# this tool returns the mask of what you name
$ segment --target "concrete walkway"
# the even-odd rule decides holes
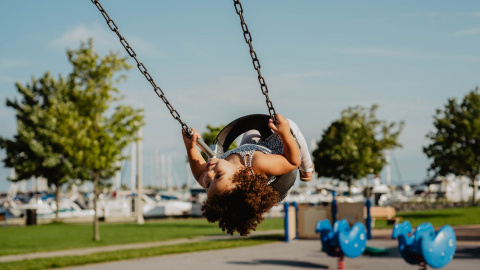
[[[169,255],[104,263],[64,268],[72,270],[106,270],[129,269],[156,270],[161,269],[189,270],[196,269],[223,270],[247,270],[288,269],[337,269],[337,258],[329,257],[320,251],[321,247],[319,240],[294,240],[289,243],[283,242],[278,242],[262,245],[212,251],[205,251],[182,254]],[[409,265],[399,255],[396,241],[379,239],[367,241],[369,247],[385,248],[389,250],[391,254],[384,256],[374,257],[367,255],[363,255],[357,258],[344,258],[345,269],[418,269],[419,265]],[[455,257],[447,266],[441,269],[447,270],[470,269],[477,269],[480,264],[480,246],[462,246],[458,245]]]

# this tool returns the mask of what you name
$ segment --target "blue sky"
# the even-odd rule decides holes
[[[278,112],[296,121],[308,141],[318,140],[330,123],[340,117],[340,112],[349,106],[379,104],[378,118],[390,121],[405,121],[406,125],[400,138],[403,148],[395,150],[392,156],[400,170],[392,167],[393,183],[409,182],[418,183],[426,178],[429,162],[421,150],[428,142],[425,136],[432,129],[435,110],[444,106],[448,98],[461,98],[480,83],[480,3],[476,1],[305,1],[243,0],[244,15],[253,37],[253,44],[262,65],[261,69],[270,91],[270,98]],[[220,125],[246,114],[267,113],[265,104],[232,1],[221,0],[199,1],[143,1],[103,0],[102,4],[173,105],[187,124],[203,132],[207,124]],[[15,82],[27,83],[32,76],[39,77],[46,72],[67,75],[71,70],[66,55],[66,48],[78,48],[80,41],[93,36],[96,50],[102,55],[112,50],[125,53],[116,36],[107,26],[102,15],[90,1],[30,1],[4,1],[0,14],[0,135],[11,137],[15,134],[16,124],[13,110],[5,106],[5,99],[17,97]],[[151,184],[154,151],[158,151],[172,158],[177,181],[184,182],[186,178],[184,149],[179,126],[136,68],[127,72],[128,80],[120,85],[124,103],[145,108],[146,124],[144,131],[144,181]],[[8,169],[0,167],[0,192],[8,189]],[[2,149],[0,159],[6,157]]]

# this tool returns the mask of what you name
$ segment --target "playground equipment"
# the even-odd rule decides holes
[[[285,238],[285,241],[288,242],[291,240],[296,239],[298,238],[297,221],[297,215],[296,215],[298,208],[297,209],[297,204],[295,202],[290,204],[288,202],[284,204],[285,219],[284,217]]]
[[[333,229],[328,219],[317,222],[316,228],[316,232],[320,234],[320,238],[322,245],[322,251],[326,252],[330,256],[338,258],[338,269],[344,269],[344,256],[355,258],[361,255],[365,250],[367,238],[365,227],[362,223],[358,222],[353,225],[350,230],[347,220],[343,219],[334,223]]]
[[[374,226],[375,220],[386,220],[386,222],[398,222],[399,218],[395,216],[395,210],[392,206],[384,207],[372,206],[371,200],[367,198],[364,202],[348,203],[342,202],[338,203],[336,197],[335,191],[332,191],[332,202],[325,201],[318,204],[296,203],[297,207],[285,213],[285,219],[292,219],[292,215],[296,217],[296,223],[291,223],[289,227],[296,226],[297,238],[306,239],[318,239],[318,233],[315,232],[315,224],[320,220],[329,219],[333,225],[336,220],[346,219],[351,226],[357,222],[361,222],[365,225],[367,232],[367,240],[372,238],[372,229]],[[292,207],[292,202],[287,202],[288,206]]]
[[[298,228],[302,228],[302,220],[312,219],[311,214],[323,215],[323,218],[317,219],[315,230],[316,234],[320,233],[320,238],[322,245],[322,251],[327,253],[330,256],[338,258],[338,269],[344,269],[344,256],[355,258],[363,254],[367,254],[375,256],[389,254],[388,249],[372,247],[366,246],[366,241],[372,237],[371,230],[372,217],[371,212],[371,204],[368,199],[365,203],[365,212],[366,216],[365,221],[366,227],[360,222],[356,222],[350,230],[349,223],[345,217],[337,221],[339,214],[335,191],[332,193],[333,197],[331,205],[327,208],[310,207],[306,209],[304,214],[297,215],[298,210],[303,208],[303,205],[285,203],[285,234],[287,242],[301,236]],[[424,223],[417,227],[413,234],[411,224],[407,221],[394,226],[392,234],[392,239],[398,239],[400,253],[407,263],[419,265],[421,270],[427,269],[427,265],[437,269],[448,264],[453,258],[456,247],[456,240],[455,233],[451,226],[445,224],[436,234],[433,226],[429,223]],[[354,204],[350,204],[352,209],[358,205]],[[307,222],[303,221],[305,225],[312,221]],[[359,210],[347,213],[359,212]],[[333,229],[330,221],[331,219],[333,224]],[[349,216],[344,213],[343,216]]]
[[[344,269],[344,257],[346,256],[351,258],[355,258],[359,256],[365,251],[367,236],[365,226],[360,222],[355,223],[350,230],[348,222],[345,218],[337,222],[337,207],[336,194],[334,190],[333,194],[332,207],[332,212],[333,230],[328,218],[317,222],[316,227],[316,232],[320,234],[320,238],[322,245],[322,251],[326,252],[329,256],[338,258],[338,269]]]
[[[398,238],[399,250],[405,261],[410,264],[418,264],[421,269],[427,269],[427,265],[428,265],[434,268],[439,268],[448,264],[452,259],[455,253],[456,245],[456,238],[455,233],[452,227],[448,225],[443,226],[436,234],[431,223],[423,223],[417,227],[414,233],[412,233],[412,225],[407,221],[395,225],[392,234],[392,239]]]

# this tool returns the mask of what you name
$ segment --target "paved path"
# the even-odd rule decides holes
[[[64,269],[77,270],[106,270],[129,269],[155,270],[162,269],[188,270],[197,269],[222,270],[238,270],[289,269],[337,269],[337,258],[328,257],[325,253],[320,252],[320,240],[295,240],[289,243],[279,242],[262,245],[215,251],[206,251],[182,254],[169,255],[89,265],[78,267],[70,267]],[[345,258],[345,269],[419,269],[414,265],[408,265],[399,255],[395,240],[370,240],[367,246],[383,248],[387,248],[391,251],[388,256],[374,257],[364,255],[354,259]],[[470,269],[477,269],[480,264],[480,246],[475,247],[469,246],[458,246],[456,256],[447,266],[441,269],[447,270]]]

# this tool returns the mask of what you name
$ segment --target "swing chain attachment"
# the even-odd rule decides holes
[[[119,38],[121,43],[131,58],[132,57],[136,62],[138,69],[145,77],[152,86],[157,96],[161,98],[170,112],[173,118],[181,124],[183,132],[191,136],[189,130],[191,130],[181,119],[180,114],[173,107],[168,100],[165,95],[161,88],[157,86],[152,77],[149,73],[146,67],[138,60],[135,52],[124,37],[120,33],[117,26],[104,9],[98,0],[91,0],[102,14],[111,30],[116,33]]]
[[[201,137],[196,140],[196,145],[210,158],[214,158],[216,157],[216,153],[206,144],[204,140]],[[187,136],[192,137],[194,133],[193,129],[188,127]]]
[[[252,37],[247,25],[244,19],[243,14],[243,9],[240,0],[234,0],[234,4],[236,12],[239,15],[245,41],[249,45],[250,51],[250,55],[252,59],[253,65],[258,74],[258,82],[259,80],[261,90],[266,99],[266,103],[271,118],[273,119],[274,123],[277,123],[276,114],[273,104],[269,98],[268,93],[268,88],[266,84],[265,80],[260,71],[261,66],[258,58],[256,53],[253,48],[252,41]]]

